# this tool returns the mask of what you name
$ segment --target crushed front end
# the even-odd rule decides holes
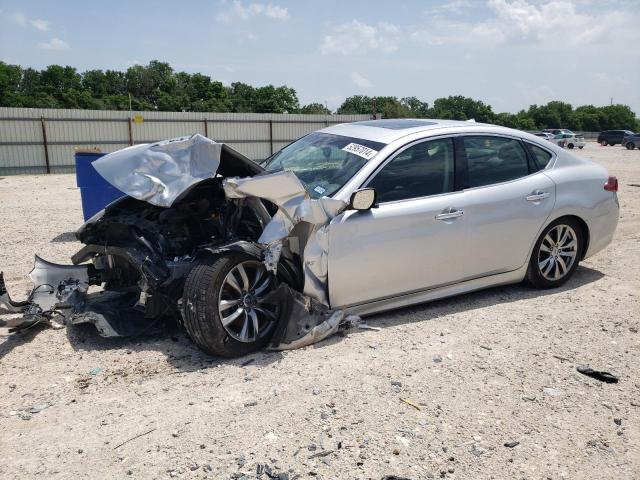
[[[0,314],[11,315],[5,324],[16,331],[43,322],[56,327],[69,323],[92,323],[104,337],[129,336],[147,332],[169,321],[184,323],[195,300],[185,293],[185,284],[194,268],[226,255],[244,255],[262,263],[273,280],[273,290],[268,296],[269,301],[277,304],[278,319],[271,340],[272,348],[294,348],[318,341],[336,331],[344,315],[330,310],[326,292],[326,225],[346,204],[327,198],[311,200],[293,173],[264,174],[262,168],[228,147],[196,135],[149,145],[132,147],[106,156],[94,163],[96,170],[112,184],[127,194],[87,221],[75,234],[84,245],[71,259],[74,265],[56,265],[37,257],[31,276],[35,288],[26,300],[18,302],[11,299],[0,273]],[[213,353],[228,354],[202,344],[187,321],[186,330],[198,345]],[[230,355],[248,350],[236,348]],[[203,308],[210,309],[207,298]]]

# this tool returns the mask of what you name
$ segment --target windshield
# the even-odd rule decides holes
[[[294,172],[301,181],[312,198],[317,198],[334,194],[386,145],[385,144],[362,139],[317,132],[308,135],[289,145],[269,159],[265,167],[268,172],[276,172],[285,170]]]

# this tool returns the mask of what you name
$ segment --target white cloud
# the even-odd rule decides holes
[[[51,22],[47,20],[41,19],[28,19],[24,13],[20,12],[14,12],[11,17],[15,23],[23,27],[30,25],[35,28],[43,32],[48,31]]]
[[[370,80],[363,76],[357,72],[352,72],[351,75],[351,79],[354,84],[358,87],[360,88],[367,89],[371,88],[373,86]]]
[[[50,22],[46,20],[40,19],[33,19],[28,22],[35,28],[41,31],[48,31],[49,29]]]
[[[12,18],[18,25],[25,26],[27,22],[26,16],[22,13],[18,12],[16,12],[12,14]]]
[[[229,22],[235,19],[246,20],[252,17],[261,15],[270,18],[280,20],[288,20],[290,17],[287,8],[271,3],[256,3],[244,4],[239,0],[233,0],[232,4],[224,3],[230,7],[219,13],[216,17],[218,21]]]
[[[330,34],[324,36],[322,43],[320,47],[320,52],[324,55],[342,55],[346,56],[356,54],[361,54],[370,51],[375,51],[383,53],[392,53],[398,49],[398,38],[399,28],[395,25],[385,22],[380,22],[376,26],[363,23],[357,20],[353,20],[350,22],[335,26]]]
[[[69,44],[65,41],[58,38],[52,38],[50,41],[46,42],[39,43],[37,47],[48,50],[53,50],[60,51],[69,49]]]
[[[472,3],[468,0],[451,0],[444,3],[427,9],[425,12],[428,15],[442,15],[459,14],[463,13],[465,9],[468,9],[472,7]]]
[[[616,39],[638,39],[637,15],[626,15],[611,8],[604,13],[590,14],[581,9],[577,9],[575,3],[567,0],[549,0],[543,3],[536,3],[525,0],[488,0],[487,5],[492,15],[484,21],[472,22],[455,21],[444,17],[438,17],[417,29],[411,34],[414,40],[431,45],[461,45],[482,48],[520,43],[529,47],[540,46],[552,49],[565,49],[569,47],[582,47]]]

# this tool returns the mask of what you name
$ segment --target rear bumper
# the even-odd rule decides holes
[[[597,214],[586,221],[589,229],[589,245],[584,257],[587,258],[597,253],[606,247],[612,240],[618,223],[619,215],[619,204],[617,194],[613,194],[611,200],[600,205],[596,210]]]

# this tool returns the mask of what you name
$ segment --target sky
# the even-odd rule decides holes
[[[415,96],[431,104],[435,98],[462,94],[489,103],[496,112],[511,112],[553,100],[564,100],[575,105],[621,103],[629,105],[640,116],[640,0],[488,0],[414,1],[334,0],[310,1],[196,0],[172,1],[68,0],[0,0],[0,61],[41,69],[50,64],[70,65],[81,71],[94,68],[120,70],[155,59],[168,62],[178,71],[204,73],[227,84],[238,80],[256,86],[271,84],[294,87],[302,103],[321,102],[335,110],[348,95],[370,95]]]

